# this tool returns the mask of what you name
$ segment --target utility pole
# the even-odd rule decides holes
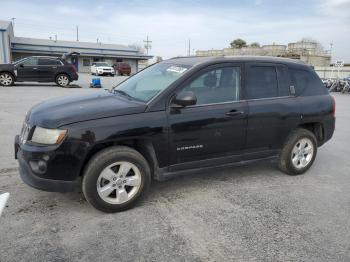
[[[191,56],[191,41],[189,38],[188,43],[188,56]]]
[[[97,45],[99,42],[99,38],[97,38],[96,42],[97,40]]]
[[[57,42],[57,34],[55,34],[55,42]]]
[[[144,44],[145,42],[144,46],[146,50],[148,56],[149,50],[153,47],[151,45],[152,41],[150,41],[148,36],[147,35],[147,40],[143,40]]]
[[[77,24],[76,26],[76,40],[78,43],[79,39],[79,29]]]
[[[11,17],[12,23],[13,28],[14,28],[14,24],[16,23],[14,23],[16,18],[14,16],[12,19]]]

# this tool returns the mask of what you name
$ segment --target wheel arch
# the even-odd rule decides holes
[[[72,81],[70,75],[66,72],[59,72],[55,74],[54,79],[56,83],[57,81],[57,77],[60,75],[66,75],[68,77],[69,81]]]
[[[14,73],[10,71],[6,70],[2,70],[4,71],[0,71],[0,75],[2,73],[7,73],[11,75],[14,79],[15,82],[16,78],[16,77]]]
[[[321,146],[324,142],[324,127],[322,123],[320,122],[310,122],[308,123],[304,123],[299,125],[298,128],[303,128],[307,130],[308,130],[314,134],[317,140],[318,146]]]
[[[80,169],[80,176],[84,176],[84,171],[87,164],[94,155],[103,150],[109,147],[116,146],[126,146],[131,148],[135,150],[141,154],[145,158],[148,163],[151,170],[152,177],[157,179],[159,174],[159,168],[158,161],[153,144],[150,140],[146,139],[127,139],[125,140],[115,141],[111,142],[101,143],[94,145],[87,153],[82,165]]]

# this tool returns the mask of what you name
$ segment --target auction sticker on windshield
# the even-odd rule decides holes
[[[180,74],[181,74],[187,70],[188,68],[177,66],[171,66],[165,70],[169,72],[174,72]]]

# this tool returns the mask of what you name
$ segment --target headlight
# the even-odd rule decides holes
[[[42,144],[50,145],[59,144],[64,138],[67,132],[67,130],[55,129],[48,129],[37,126],[36,126],[31,139],[31,142]]]

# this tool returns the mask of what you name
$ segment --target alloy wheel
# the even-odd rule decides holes
[[[293,165],[296,169],[301,169],[306,167],[312,160],[314,153],[314,146],[311,140],[307,138],[303,138],[299,140],[298,140],[294,147],[292,151],[291,158]]]
[[[57,80],[58,84],[61,86],[67,86],[69,84],[69,80],[67,76],[63,75],[60,75]]]
[[[137,166],[127,161],[121,161],[112,164],[105,168],[100,174],[97,180],[97,191],[100,197],[106,202],[112,204],[122,204],[128,201],[134,197],[138,192],[140,188],[141,184],[141,174],[139,168],[135,167]]]
[[[0,84],[4,86],[10,86],[12,84],[13,80],[12,76],[6,73],[2,74],[0,76]]]

